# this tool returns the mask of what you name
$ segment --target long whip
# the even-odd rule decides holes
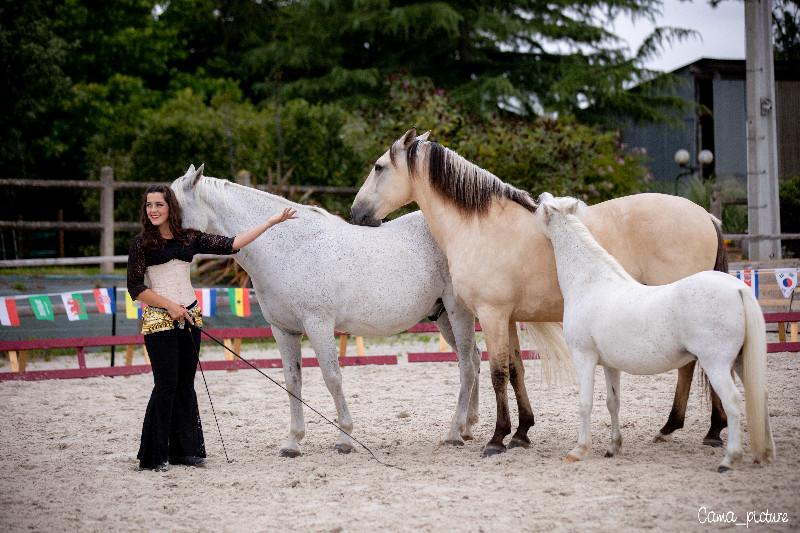
[[[218,420],[210,393],[210,390],[208,386],[199,356],[199,344],[194,343],[194,339],[189,330],[187,330],[196,349],[198,363],[206,390],[218,432],[221,442],[223,450],[227,463],[231,463],[233,462],[228,456]],[[196,327],[199,331],[202,328]],[[189,325],[189,329],[193,326]]]
[[[367,451],[375,461],[384,466],[404,470],[402,467],[384,462],[379,459],[371,449],[324,415],[301,398],[290,391],[272,378],[256,366],[209,333],[204,329],[195,325],[194,327],[242,361],[280,388],[292,397],[300,402],[325,421],[349,437]],[[222,439],[221,432],[219,437]],[[213,403],[212,405],[212,413],[213,411]]]

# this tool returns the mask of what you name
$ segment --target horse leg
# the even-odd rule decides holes
[[[527,448],[531,445],[527,433],[530,427],[534,425],[535,421],[524,381],[525,370],[521,357],[519,339],[515,322],[509,322],[508,327],[510,346],[510,379],[517,401],[519,416],[519,425],[517,430],[510,440],[508,448],[520,447]]]
[[[696,361],[693,361],[678,369],[678,379],[676,387],[673,405],[666,423],[655,437],[653,442],[663,442],[669,440],[670,435],[677,429],[683,429],[688,399],[691,387]]]
[[[339,365],[337,348],[335,339],[333,335],[334,329],[333,324],[324,324],[316,322],[305,324],[306,333],[314,348],[325,383],[335,403],[339,425],[342,430],[334,447],[339,453],[346,454],[353,450],[354,444],[348,434],[352,433],[353,425],[352,418],[345,400],[342,385],[342,378]]]
[[[579,394],[579,408],[580,420],[578,434],[578,445],[565,456],[564,461],[569,463],[585,459],[591,451],[591,413],[593,401],[594,375],[597,358],[580,352],[571,346],[578,380]]]
[[[708,363],[702,366],[711,384],[717,392],[728,419],[728,440],[726,453],[718,469],[719,473],[730,470],[741,458],[743,453],[742,446],[741,414],[742,410],[742,400],[733,380],[730,365]]]
[[[486,316],[479,312],[478,316],[485,335],[490,362],[490,367],[492,382],[496,398],[496,422],[494,434],[483,450],[482,456],[487,457],[507,451],[503,441],[504,437],[511,432],[511,426],[508,406],[507,387],[509,379],[509,349],[508,326],[509,321],[507,316],[499,316],[495,311]]]
[[[611,444],[604,457],[613,457],[619,453],[622,445],[622,440],[619,423],[620,393],[620,371],[612,368],[604,367],[605,376],[607,391],[607,406],[611,419]]]
[[[458,358],[460,377],[460,385],[456,409],[450,427],[444,442],[451,445],[464,445],[462,437],[466,440],[473,439],[469,423],[468,414],[472,394],[476,380],[476,372],[472,356],[475,349],[474,334],[474,318],[468,311],[461,309],[453,309],[452,311],[448,308],[447,312],[441,314],[436,321],[440,331],[448,343],[455,348]],[[451,318],[455,325],[451,324]]]
[[[692,361],[678,370],[678,378],[673,405],[666,423],[655,437],[653,442],[663,442],[669,440],[669,436],[677,429],[683,428],[688,399],[691,387],[696,361]],[[727,425],[727,419],[718,396],[711,386],[709,392],[711,403],[711,423],[707,434],[703,440],[703,444],[714,447],[720,447],[724,444],[720,437],[720,433]]]
[[[286,384],[286,388],[293,396],[289,395],[290,411],[290,425],[289,436],[280,449],[280,457],[296,457],[301,455],[299,444],[305,434],[303,409],[301,403],[297,398],[301,397],[302,387],[300,335],[285,332],[278,328],[273,326],[272,331],[278,345],[282,360],[284,377]]]
[[[712,385],[709,389],[709,394],[711,402],[711,424],[707,434],[703,440],[703,444],[714,447],[722,447],[724,444],[720,436],[721,431],[727,427],[727,416],[718,396]]]

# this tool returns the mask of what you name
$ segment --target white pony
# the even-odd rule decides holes
[[[619,420],[620,372],[648,375],[676,369],[696,359],[719,396],[728,418],[729,435],[726,453],[719,467],[720,473],[729,470],[742,457],[741,398],[732,377],[732,368],[743,380],[751,444],[757,462],[770,462],[775,456],[767,406],[765,325],[760,307],[750,289],[741,281],[729,275],[713,271],[701,272],[667,285],[645,286],[634,280],[618,262],[600,246],[578,217],[585,204],[573,198],[554,198],[548,192],[540,195],[537,216],[554,248],[558,280],[564,299],[564,334],[576,367],[580,401],[580,422],[577,445],[564,459],[569,462],[585,459],[591,450],[590,419],[592,406],[595,365],[604,366],[607,389],[607,404],[611,417],[611,444],[606,457],[617,455],[621,446]]]
[[[455,300],[446,259],[435,243],[421,213],[417,212],[401,217],[378,230],[354,226],[320,208],[297,204],[275,195],[203,175],[203,166],[196,170],[192,164],[185,175],[170,185],[182,207],[184,227],[226,235],[236,235],[290,206],[298,210],[298,219],[274,227],[253,243],[236,254],[235,259],[250,275],[263,316],[270,324],[281,354],[287,390],[301,397],[301,335],[306,332],[316,353],[326,385],[334,400],[340,426],[350,434],[354,426],[343,393],[334,331],[340,331],[362,336],[385,336],[403,332],[443,305],[445,310],[437,319],[439,329],[458,354],[461,381],[456,412],[445,441],[450,444],[463,444],[462,438],[472,439],[471,426],[478,421],[478,378],[480,354],[475,344],[474,315]],[[291,424],[288,438],[281,447],[281,455],[291,457],[300,455],[299,443],[305,433],[302,403],[290,397]],[[335,448],[342,454],[353,450],[352,439],[340,432]]]

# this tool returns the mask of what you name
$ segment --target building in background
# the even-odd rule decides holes
[[[675,180],[682,170],[674,160],[677,149],[688,149],[690,165],[697,165],[697,156],[701,150],[710,150],[714,156],[713,162],[703,167],[702,172],[705,177],[715,175],[718,179],[734,177],[746,184],[747,164],[745,93],[745,61],[702,58],[671,73],[676,77],[675,93],[695,105],[680,113],[679,124],[659,124],[631,125],[623,129],[623,141],[628,148],[640,147],[646,149],[650,171],[656,180],[667,182]],[[800,175],[800,61],[775,61],[775,68],[778,151],[778,171],[780,179]]]

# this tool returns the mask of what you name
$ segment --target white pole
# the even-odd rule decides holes
[[[779,195],[776,122],[774,109],[775,101],[772,29],[771,22],[772,0],[745,0],[746,59],[747,162],[748,204],[748,231],[749,235],[780,234]],[[781,240],[756,240],[748,242],[749,259],[755,261],[781,258]]]

